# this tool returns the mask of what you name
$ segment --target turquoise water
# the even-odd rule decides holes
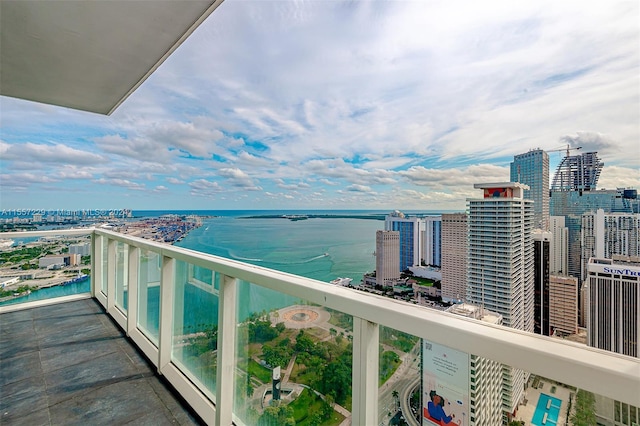
[[[195,250],[327,282],[338,277],[348,277],[359,283],[364,273],[375,270],[375,231],[384,228],[384,222],[380,220],[344,218],[315,218],[297,221],[267,218],[245,218],[230,216],[223,216],[205,220],[202,226],[190,232],[177,246]],[[251,313],[281,307],[297,302],[293,297],[253,286],[244,285],[239,289],[242,301],[240,316],[245,317]],[[217,298],[196,291],[184,301],[192,307],[185,319],[187,323],[199,323],[199,317],[215,317],[217,309]],[[83,283],[42,289],[29,295],[6,301],[0,304],[12,304],[85,292],[91,290],[87,281]],[[155,309],[151,307],[150,316],[156,318]],[[158,321],[150,318],[151,323]],[[148,324],[151,328],[157,324]]]
[[[557,422],[562,402],[560,399],[541,393],[532,420],[532,424],[536,426],[554,426]],[[545,424],[543,425],[542,421],[546,412],[547,414],[547,419]],[[546,408],[549,400],[551,401],[551,405],[549,409]]]
[[[283,219],[251,219],[228,217],[220,217],[203,221],[203,226],[190,232],[185,238],[175,245],[224,257],[324,281],[329,281],[338,277],[348,277],[359,283],[364,272],[372,272],[375,268],[375,233],[384,227],[384,221],[359,219],[329,219],[315,218],[306,220],[294,221]]]
[[[90,292],[90,279],[82,281],[83,282],[45,288],[32,292],[31,294],[0,302],[0,305],[9,305],[28,302],[76,294]]]

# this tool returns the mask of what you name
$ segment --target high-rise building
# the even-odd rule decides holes
[[[553,179],[552,186],[552,191],[591,191],[596,189],[598,179],[604,164],[598,157],[596,152],[587,152],[579,155],[571,156],[566,156],[558,166]]]
[[[581,235],[582,215],[587,212],[602,209],[608,213],[616,212],[631,213],[639,213],[640,206],[636,190],[626,189],[619,189],[615,190],[581,191],[551,191],[550,212],[552,216],[565,216],[565,225],[568,229],[568,275],[576,277],[582,282],[585,278],[581,268]]]
[[[586,310],[587,344],[590,346],[634,357],[640,357],[640,258],[613,254],[611,259],[591,258],[587,266],[587,279],[583,286]],[[618,426],[637,424],[640,419],[640,407],[628,404],[600,395],[596,394],[596,416],[600,423]]]
[[[469,426],[490,426],[502,424],[502,366],[498,362],[471,354],[469,358],[469,373],[470,403]],[[502,319],[500,315],[477,306],[464,303],[455,305],[448,309],[447,312],[493,324],[501,325]]]
[[[376,233],[376,284],[383,286],[393,286],[400,278],[400,265],[399,261],[400,245],[400,234],[396,231],[386,231],[378,230]]]
[[[595,212],[589,212],[582,215],[581,241],[582,251],[581,260],[583,276],[586,276],[586,268],[591,257],[604,258],[610,259],[615,255],[640,257],[640,214],[632,213],[605,213],[603,209],[599,209]]]
[[[524,198],[534,200],[534,227],[546,230],[548,229],[549,207],[549,157],[547,153],[539,148],[528,152],[514,156],[514,160],[510,165],[510,180],[513,182],[519,182],[529,186],[530,189],[524,190]]]
[[[578,333],[578,280],[574,277],[554,275],[550,275],[549,280],[549,323],[552,333],[558,335],[568,335]]]
[[[568,275],[568,229],[565,225],[565,216],[550,216],[549,225],[550,223],[549,229],[552,234],[552,240],[550,246],[550,274]]]
[[[441,285],[442,299],[447,302],[453,302],[458,303],[466,299],[467,270],[468,227],[467,213],[442,214],[442,265],[441,269],[442,275]]]
[[[483,191],[483,198],[468,199],[469,228],[467,290],[466,298],[468,302],[490,310],[501,315],[505,326],[532,332],[534,328],[534,249],[532,236],[533,224],[533,201],[524,198],[524,189],[528,189],[527,185],[510,182],[477,184],[473,187]],[[503,366],[503,410],[509,413],[514,413],[523,396],[526,376],[525,371]]]
[[[588,278],[584,286],[586,290],[586,307],[587,342],[590,346],[635,357],[639,356],[638,346],[640,341],[640,258],[614,256],[614,259],[606,259],[592,258],[587,266]]]
[[[90,242],[87,242],[83,243],[71,244],[69,247],[69,253],[72,254],[78,254],[82,256],[86,256],[90,254],[91,246]]]
[[[422,240],[423,244],[421,261],[423,261],[425,265],[437,267],[441,267],[442,261],[442,240],[441,238],[442,216],[428,216],[424,218],[425,225]]]
[[[399,232],[400,244],[400,270],[404,271],[413,266],[420,266],[424,257],[422,251],[423,245],[421,242],[425,229],[425,219],[416,217],[407,217],[402,213],[397,210],[385,217],[385,231],[395,231]]]
[[[534,306],[534,332],[540,334],[548,336],[551,335],[550,320],[550,299],[549,278],[550,244],[552,237],[552,233],[537,229],[533,231],[534,249],[534,263],[535,267],[534,274],[534,293],[535,297]]]

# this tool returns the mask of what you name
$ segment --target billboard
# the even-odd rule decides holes
[[[498,188],[484,188],[484,198],[513,198],[513,189],[509,187],[505,188],[500,187]]]
[[[439,426],[452,425],[469,426],[469,354],[455,350],[427,340],[423,340],[422,363],[423,384],[422,395],[423,405],[422,426]]]

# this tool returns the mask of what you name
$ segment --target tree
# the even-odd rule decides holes
[[[264,413],[260,418],[258,422],[258,426],[295,426],[295,420],[293,416],[293,408],[275,401],[274,405],[265,408]]]
[[[295,350],[298,352],[306,352],[312,354],[314,353],[313,349],[314,349],[315,344],[311,338],[305,334],[302,329],[298,334],[296,338]]]
[[[322,420],[326,420],[330,419],[333,412],[334,400],[331,394],[327,395],[326,394],[324,401],[322,409]]]
[[[595,397],[592,393],[579,389],[576,395],[576,405],[575,412],[571,419],[572,424],[576,426],[593,426],[597,425],[595,413]]]
[[[392,397],[394,398],[397,408],[399,408],[399,395],[398,391],[394,389],[392,393]]]
[[[351,392],[351,370],[350,366],[340,360],[335,360],[327,365],[322,375],[322,380],[320,384],[324,394],[329,394],[333,393],[335,396],[335,401],[339,403],[344,403],[347,397]]]

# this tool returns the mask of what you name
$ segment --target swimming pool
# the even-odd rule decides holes
[[[561,407],[562,401],[557,398],[541,393],[532,419],[532,424],[536,426],[555,426],[557,423]]]

